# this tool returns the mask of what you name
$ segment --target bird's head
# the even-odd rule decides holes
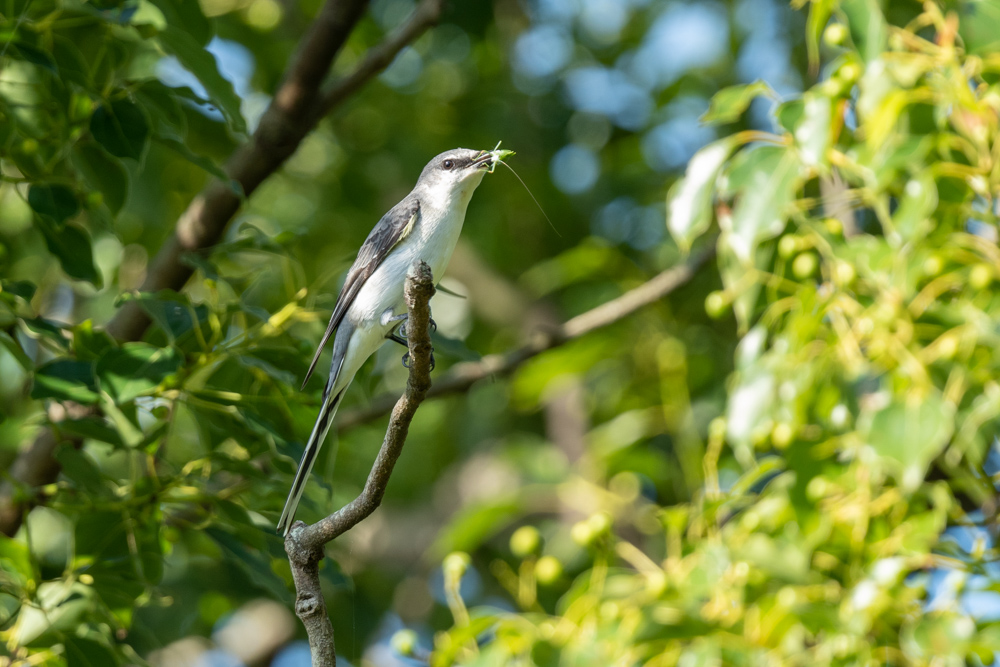
[[[441,153],[435,157],[424,167],[417,184],[417,188],[423,188],[432,198],[450,201],[461,200],[467,203],[473,192],[482,180],[484,174],[493,170],[497,160],[509,155],[509,151],[496,150],[490,151],[458,148]]]

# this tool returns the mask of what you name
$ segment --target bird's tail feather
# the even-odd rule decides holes
[[[278,532],[283,535],[287,535],[294,520],[295,513],[319,451],[327,436],[340,403],[347,388],[346,384],[334,394],[332,390],[339,374],[339,368],[336,373],[332,373],[325,390],[323,404],[300,461],[292,486],[277,527]]]

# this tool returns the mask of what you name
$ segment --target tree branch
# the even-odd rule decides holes
[[[321,87],[336,56],[360,19],[369,0],[327,0],[303,40],[267,110],[250,140],[234,152],[223,168],[247,198],[293,154],[303,139],[322,118],[388,65],[399,51],[429,28],[439,18],[444,0],[423,0],[404,25],[372,49],[353,72],[324,92]],[[243,201],[228,185],[214,180],[190,204],[178,220],[174,230],[152,261],[140,291],[154,292],[164,289],[181,290],[193,273],[193,268],[181,261],[184,254],[208,249],[217,244]],[[39,433],[31,445],[20,453],[11,467],[9,476],[0,486],[0,533],[12,535],[19,529],[30,494],[18,499],[17,486],[36,487],[55,481],[60,469],[52,456],[60,441],[47,427]],[[149,317],[136,302],[128,302],[119,309],[105,329],[119,341],[140,340],[150,323]]]
[[[527,345],[508,353],[489,355],[476,362],[458,364],[428,392],[428,398],[434,398],[466,391],[477,382],[490,376],[503,376],[509,374],[531,358],[586,334],[614,323],[669,294],[689,281],[701,266],[715,254],[715,244],[713,243],[704,250],[691,256],[685,263],[666,270],[645,283],[616,298],[571,319],[552,330],[538,332]],[[342,413],[337,425],[339,433],[381,417],[392,409],[394,398],[388,394],[374,399],[368,407]]]
[[[319,564],[324,555],[323,546],[370,516],[381,503],[395,463],[400,455],[408,433],[409,426],[417,408],[426,396],[431,385],[430,374],[431,343],[429,334],[430,300],[435,291],[433,278],[428,264],[421,262],[411,269],[406,281],[405,294],[409,317],[407,322],[408,344],[411,364],[406,391],[395,404],[383,443],[361,494],[336,512],[311,526],[297,520],[285,540],[285,549],[289,559],[297,593],[295,610],[307,631],[311,650],[313,667],[334,667],[336,660],[333,630],[320,585]]]

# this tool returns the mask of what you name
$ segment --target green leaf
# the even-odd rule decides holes
[[[190,35],[197,44],[204,45],[208,43],[212,36],[213,32],[211,24],[204,15],[197,0],[152,0],[153,4],[161,11],[168,25],[172,26]]]
[[[966,51],[971,54],[985,55],[1000,51],[1000,5],[994,0],[970,0],[958,5],[955,9],[962,14],[959,24],[959,33],[962,37]]]
[[[12,640],[19,645],[48,644],[54,639],[75,632],[95,609],[95,602],[92,590],[80,583],[70,584],[63,580],[40,583],[35,596],[37,605],[22,606],[18,621],[11,634]]]
[[[684,176],[673,185],[667,195],[667,227],[678,245],[686,251],[690,249],[696,239],[708,230],[714,215],[712,204],[715,183],[723,166],[737,145],[733,138],[725,138],[708,145],[696,153],[691,160]]]
[[[178,293],[172,290],[165,289],[155,293],[144,292],[134,295],[123,295],[122,301],[137,301],[156,323],[167,335],[172,342],[193,328],[196,322],[200,324],[208,316],[208,308],[203,305],[194,306],[186,295]]]
[[[53,41],[53,49],[52,54],[59,72],[60,79],[74,83],[86,89],[92,88],[92,83],[90,73],[85,58],[73,40],[57,34]]]
[[[508,500],[496,500],[467,506],[460,510],[457,516],[452,519],[448,528],[439,534],[431,550],[439,558],[452,551],[472,551],[497,532],[512,523],[523,510],[523,498],[516,497]]]
[[[31,397],[35,399],[53,398],[59,400],[70,400],[83,404],[92,404],[97,402],[98,398],[93,366],[90,362],[67,359],[60,359],[41,366],[34,375]]]
[[[104,420],[96,417],[88,417],[79,419],[68,419],[59,423],[60,431],[80,437],[107,443],[122,449],[125,445],[117,430],[108,425]]]
[[[239,182],[231,178],[217,165],[210,159],[192,152],[183,142],[167,137],[157,136],[154,141],[173,151],[189,162],[197,166],[209,174],[214,176],[227,185],[240,198],[244,197],[243,190]]]
[[[63,474],[83,489],[92,494],[99,493],[102,489],[102,476],[96,465],[86,454],[69,444],[65,444],[57,448],[55,456],[61,467]]]
[[[169,137],[180,141],[186,136],[187,128],[187,119],[180,104],[179,99],[189,99],[200,105],[207,103],[192,92],[189,88],[171,88],[158,81],[146,81],[135,92],[136,97],[143,105],[150,117],[154,137]]]
[[[50,55],[44,51],[26,43],[20,41],[11,43],[12,49],[24,60],[48,70],[54,74],[58,73],[55,63]]]
[[[73,352],[79,360],[93,361],[110,348],[115,347],[115,343],[111,336],[101,330],[94,330],[92,320],[89,319],[73,328]]]
[[[783,147],[761,146],[741,154],[739,162],[730,172],[730,181],[736,186],[739,197],[732,215],[731,232],[726,241],[738,259],[747,265],[752,261],[756,248],[761,241],[776,236],[784,229],[788,206],[794,199],[801,177],[801,164],[793,151]]]
[[[211,101],[218,107],[234,132],[242,134],[246,132],[246,124],[240,112],[241,100],[234,90],[232,84],[220,74],[214,56],[203,48],[191,35],[174,27],[169,27],[157,37],[165,50],[176,56],[183,66],[196,76],[205,88]]]
[[[813,93],[807,93],[803,98],[803,117],[792,132],[799,149],[799,155],[803,164],[807,166],[827,165],[828,161],[827,155],[832,137],[833,104],[830,98]]]
[[[72,189],[63,185],[53,184],[32,184],[28,193],[28,202],[31,208],[39,214],[48,216],[60,223],[73,216],[79,211],[79,204],[75,194]]]
[[[69,636],[64,643],[67,667],[113,667],[121,664],[114,651],[97,641],[77,636]]]
[[[124,403],[144,394],[150,393],[168,376],[177,372],[184,361],[174,348],[158,348],[141,342],[127,343],[120,348],[106,350],[96,362],[96,373],[101,389],[114,399],[116,403]]]
[[[30,302],[33,297],[37,287],[29,281],[10,281],[5,279],[0,281],[0,294],[7,294],[18,298],[26,302]]]
[[[116,215],[122,208],[127,200],[130,187],[130,180],[128,172],[120,161],[106,152],[98,145],[87,142],[79,142],[74,150],[72,157],[73,163],[89,185],[94,188],[102,194],[104,203],[108,208],[112,215]]]
[[[746,110],[753,100],[762,95],[776,97],[769,85],[763,81],[758,80],[752,83],[728,87],[721,90],[712,97],[708,111],[700,119],[702,123],[709,124],[730,123],[738,120],[742,113]]]
[[[933,229],[935,223],[932,217],[938,203],[938,195],[937,188],[932,171],[928,168],[907,182],[898,201],[898,205],[892,216],[893,226],[893,231],[906,242],[917,240],[923,237]]]
[[[26,332],[34,339],[44,339],[49,341],[64,349],[68,349],[68,342],[64,334],[65,325],[54,321],[43,318],[21,318],[21,322]]]
[[[923,482],[927,468],[932,460],[943,451],[953,432],[955,412],[953,406],[945,401],[939,392],[933,390],[922,398],[896,396],[890,404],[871,415],[866,415],[867,427],[861,427],[868,443],[884,460],[906,489],[912,491]]]
[[[0,571],[17,576],[21,586],[34,579],[34,572],[28,547],[24,543],[0,534]]]
[[[59,226],[46,222],[43,218],[37,228],[42,232],[49,251],[58,258],[61,265],[66,274],[73,278],[88,281],[98,288],[102,287],[102,280],[94,264],[90,237],[82,228],[69,224]]]
[[[809,12],[807,20],[806,37],[807,54],[810,72],[814,73],[818,71],[820,60],[819,46],[822,35],[831,15],[834,5],[834,0],[813,0],[810,4]]]
[[[0,332],[0,344],[8,350],[11,354],[25,370],[30,371],[35,367],[32,361],[13,337],[9,334],[5,332]]]
[[[878,0],[841,0],[840,6],[848,20],[848,24],[853,42],[858,48],[862,57],[866,62],[870,62],[880,57],[885,50],[888,42],[888,27]]]
[[[139,160],[143,154],[149,135],[149,127],[145,115],[139,106],[127,99],[122,98],[100,106],[91,116],[90,129],[94,137],[111,155]]]

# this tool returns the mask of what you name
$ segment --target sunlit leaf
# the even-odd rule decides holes
[[[803,115],[801,121],[794,130],[794,138],[800,149],[799,153],[802,163],[807,166],[826,165],[828,161],[827,154],[831,142],[832,132],[833,101],[828,97],[817,94],[807,94],[804,98]]]
[[[713,218],[712,201],[714,184],[723,166],[737,145],[730,137],[713,143],[699,151],[691,160],[684,176],[672,186],[667,196],[667,226],[678,245],[683,249],[690,249],[694,241],[708,229]]]
[[[847,18],[853,42],[858,48],[865,61],[870,61],[879,57],[885,49],[888,39],[888,28],[878,0],[841,0],[840,6]]]
[[[926,170],[907,182],[892,217],[894,231],[901,236],[904,241],[911,241],[922,237],[932,229],[934,223],[932,217],[933,212],[937,206],[937,186],[930,171]]]
[[[896,474],[904,487],[912,492],[922,480],[927,467],[935,456],[939,455],[953,433],[954,408],[943,400],[942,396],[935,391],[921,397],[898,397],[887,406],[872,414],[866,430],[867,441],[875,451],[890,464],[890,470]]]
[[[729,179],[737,191],[737,201],[732,214],[731,235],[727,236],[727,243],[740,261],[750,264],[757,246],[761,241],[774,237],[784,229],[788,206],[793,200],[801,178],[801,164],[794,152],[782,147],[762,146],[744,152],[729,174]]]
[[[774,97],[775,94],[767,83],[760,79],[752,83],[728,87],[721,90],[713,95],[708,111],[700,118],[701,122],[706,124],[729,123],[736,121],[756,98],[762,96]]]

